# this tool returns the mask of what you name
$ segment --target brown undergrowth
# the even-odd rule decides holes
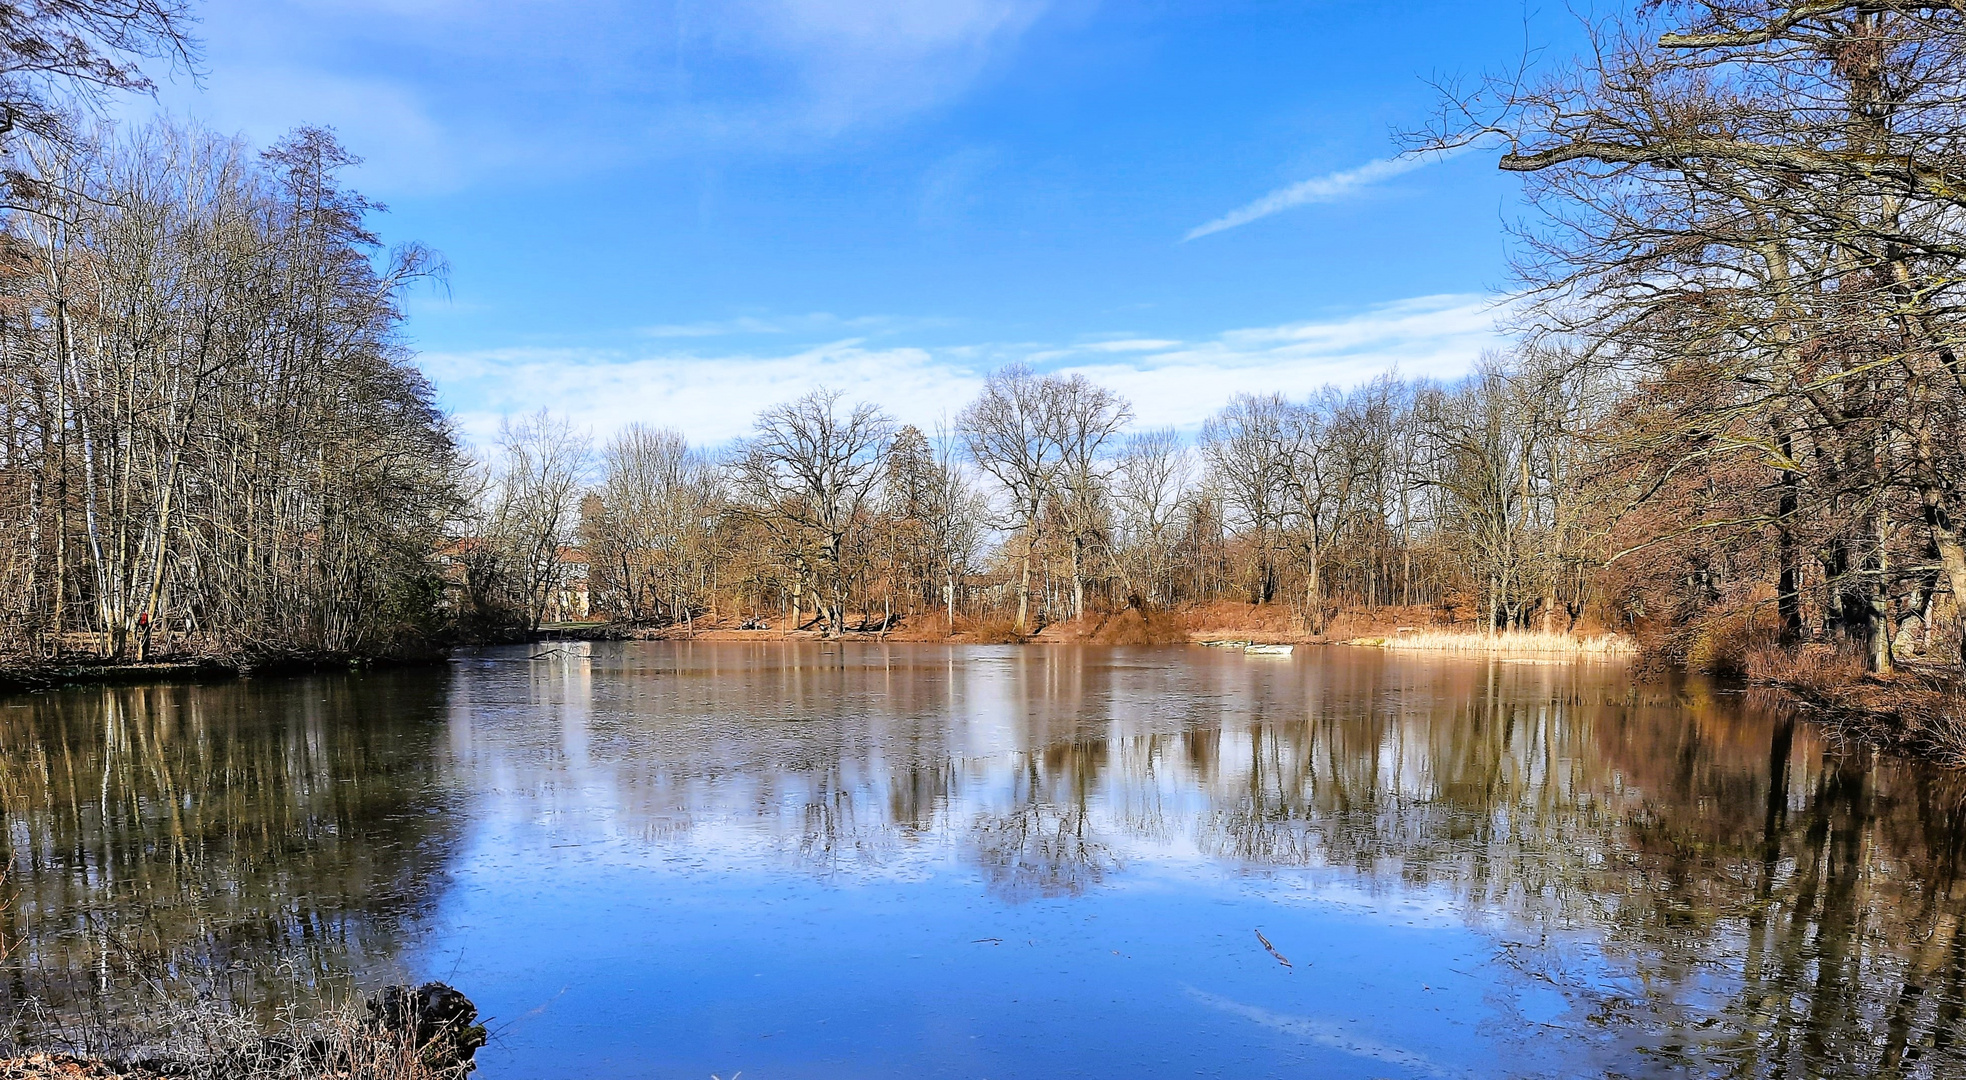
[[[1776,692],[1835,736],[1914,755],[1951,767],[1966,767],[1966,688],[1948,674],[1911,666],[1887,677],[1866,673],[1861,658],[1829,645],[1813,644],[1791,649],[1768,645],[1756,646],[1747,653],[1743,673],[1750,683]]]
[[[1463,655],[1608,660],[1624,660],[1637,655],[1638,647],[1631,638],[1612,634],[1583,635],[1535,631],[1513,631],[1489,633],[1464,628],[1455,630],[1423,630],[1381,638],[1364,639],[1356,643],[1373,644],[1395,651],[1436,652]]]
[[[1096,615],[1048,627],[1037,638],[1044,641],[1068,641],[1107,645],[1146,645],[1184,643],[1190,640],[1190,618],[1186,612],[1161,610],[1143,604],[1129,606],[1115,613]]]

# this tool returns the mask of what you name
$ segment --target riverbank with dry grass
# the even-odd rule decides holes
[[[1952,673],[1911,665],[1889,675],[1868,674],[1859,657],[1827,645],[1807,645],[1792,650],[1767,645],[1751,650],[1746,658],[1744,675],[1750,684],[1774,694],[1836,737],[1932,761],[1951,768],[1966,767],[1966,689]]]
[[[868,640],[978,644],[1065,644],[1142,645],[1237,641],[1261,644],[1334,644],[1368,636],[1401,634],[1440,627],[1441,614],[1432,607],[1341,608],[1327,614],[1314,625],[1302,610],[1285,603],[1258,605],[1227,600],[1168,609],[1143,604],[1049,623],[1029,633],[1020,633],[1012,619],[1002,615],[958,616],[951,621],[942,611],[890,616],[881,611],[849,614],[845,635],[828,635],[815,619],[789,624],[783,619],[700,618],[691,623],[639,628],[604,623],[572,624],[549,628],[549,634],[602,639],[732,641],[805,640]]]
[[[11,1030],[0,1034],[0,1080],[462,1080],[475,1069],[475,1055],[488,1039],[475,1007],[464,995],[439,982],[416,987],[391,987],[365,1001],[311,1001],[306,1009],[283,1007],[269,1022],[207,995],[186,994],[150,1001],[138,1015],[113,1022],[93,1014],[65,1016],[24,1003],[5,1019]]]
[[[1257,644],[1350,644],[1451,653],[1538,656],[1616,656],[1631,651],[1616,635],[1483,634],[1472,627],[1444,625],[1437,609],[1419,606],[1340,609],[1326,615],[1315,630],[1303,612],[1285,603],[1264,605],[1219,601],[1170,610],[1141,605],[1046,625],[1031,633],[1021,633],[1011,618],[992,614],[949,618],[941,610],[898,615],[880,611],[851,614],[846,634],[829,634],[821,622],[706,615],[684,623],[640,626],[598,620],[547,625],[535,634],[510,633],[479,644],[504,644],[623,640],[758,642],[819,640],[969,644],[1085,644],[1139,646],[1233,641]],[[388,656],[284,655],[253,657],[177,657],[148,663],[119,662],[83,655],[38,659],[0,657],[0,692],[38,691],[73,685],[220,681],[244,676],[353,670],[442,661],[450,652],[436,644]]]
[[[550,626],[526,640],[669,640],[770,642],[826,640],[968,644],[1083,644],[1135,646],[1222,642],[1369,647],[1402,654],[1482,658],[1519,662],[1631,661],[1698,670],[1744,679],[1792,704],[1835,736],[1956,767],[1966,767],[1966,693],[1948,673],[1913,666],[1885,678],[1865,674],[1858,659],[1820,645],[1785,651],[1738,634],[1730,636],[1725,666],[1701,659],[1708,653],[1645,647],[1631,636],[1604,633],[1486,632],[1473,625],[1448,623],[1433,607],[1379,608],[1332,611],[1315,632],[1302,612],[1286,604],[1261,605],[1222,601],[1172,610],[1140,606],[1051,624],[1032,634],[1020,634],[1011,619],[995,616],[949,618],[940,610],[896,617],[884,612],[856,613],[845,635],[828,635],[815,619],[798,625],[774,624],[754,618],[699,618],[688,624],[636,627],[601,621]],[[272,657],[253,662],[201,658],[148,664],[119,664],[87,659],[0,667],[0,691],[43,690],[65,685],[223,680],[248,675],[351,669],[441,658],[436,651],[416,658]]]

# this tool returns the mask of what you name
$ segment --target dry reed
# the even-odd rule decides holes
[[[1868,674],[1861,658],[1848,651],[1820,643],[1791,649],[1768,646],[1755,648],[1746,657],[1745,674],[1752,683],[1772,688],[1800,706],[1835,737],[1913,754],[1949,767],[1966,767],[1966,688],[1945,672],[1912,668],[1887,677]]]
[[[1423,630],[1382,638],[1357,639],[1352,644],[1371,645],[1398,651],[1421,651],[1490,656],[1583,659],[1619,659],[1637,656],[1637,642],[1620,635],[1576,635],[1530,631],[1515,631],[1493,634],[1470,631]]]
[[[435,983],[418,989],[394,988],[368,1003],[322,997],[302,1008],[282,1007],[269,1022],[234,1004],[203,994],[170,993],[152,982],[139,1016],[113,1019],[94,1009],[62,1014],[28,1001],[6,1020],[10,1031],[0,1035],[0,1080],[163,1080],[461,1080],[472,1071],[476,1049],[485,1042],[485,1029],[476,1023],[476,1010],[461,994]]]

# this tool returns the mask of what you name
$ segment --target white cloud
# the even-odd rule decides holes
[[[716,337],[745,334],[776,334],[786,332],[786,327],[779,323],[757,317],[743,316],[731,319],[682,324],[664,324],[641,328],[638,332],[643,336],[659,338],[683,338]]]
[[[963,346],[871,346],[861,337],[778,351],[713,353],[695,348],[642,352],[583,349],[513,349],[426,355],[422,362],[471,441],[487,443],[501,415],[549,407],[604,437],[632,421],[676,428],[698,443],[717,444],[746,432],[757,409],[825,384],[855,399],[878,402],[900,419],[930,430],[938,420],[953,416],[976,391],[989,369],[1012,360],[1085,375],[1129,397],[1141,425],[1193,428],[1236,393],[1277,391],[1299,398],[1328,383],[1352,386],[1393,367],[1409,377],[1454,378],[1466,372],[1484,349],[1502,346],[1492,301],[1475,295],[1450,295],[1409,299],[1334,318],[1234,330],[1190,341],[1127,336],[1104,337],[1066,345],[988,343]]]
[[[745,44],[761,45],[777,59],[792,61],[798,68],[806,121],[829,131],[897,112],[908,112],[945,99],[978,76],[998,48],[1015,41],[1046,11],[1048,0],[758,0],[739,0],[726,10],[741,14],[734,23]]]
[[[1188,987],[1189,996],[1202,1003],[1273,1029],[1346,1054],[1378,1061],[1411,1073],[1442,1078],[1462,1076],[1462,1071],[1439,1065],[1422,1055],[1395,1044],[1370,1038],[1352,1021],[1341,1023],[1333,1019],[1283,1014]]]
[[[663,324],[639,328],[636,332],[641,336],[656,338],[702,338],[753,335],[775,335],[802,334],[809,338],[841,335],[888,334],[904,330],[924,329],[949,325],[947,320],[923,319],[903,319],[886,316],[841,317],[822,311],[799,316],[740,316],[727,319],[678,324]]]
[[[200,11],[208,74],[202,88],[180,78],[165,88],[164,102],[228,132],[243,131],[261,143],[298,124],[333,125],[367,162],[363,183],[384,195],[451,190],[494,175],[540,179],[708,149],[777,153],[796,150],[856,129],[893,122],[933,109],[966,91],[1043,16],[1052,0],[592,0],[576,5],[550,0],[212,0]]]
[[[1338,201],[1357,193],[1373,184],[1455,156],[1471,148],[1473,144],[1437,153],[1409,155],[1371,161],[1361,166],[1316,177],[1278,189],[1250,203],[1189,231],[1183,239],[1188,241],[1240,226],[1297,206]]]
[[[1179,341],[1163,339],[1122,339],[1095,342],[1082,347],[1089,351],[1110,353],[1149,352],[1159,351],[1179,347],[1183,343]]]
[[[510,349],[464,354],[427,354],[421,362],[455,412],[467,440],[488,444],[501,416],[544,408],[565,414],[603,438],[635,421],[679,430],[697,443],[715,445],[744,434],[760,407],[797,396],[821,384],[842,391],[851,399],[876,401],[904,419],[930,426],[945,413],[951,415],[981,382],[962,365],[918,347],[871,349],[858,340],[845,340],[778,355],[710,355],[675,353],[644,356],[597,350]]]
[[[1214,337],[1119,360],[1094,359],[1064,364],[1065,370],[1081,372],[1127,396],[1144,426],[1194,427],[1236,393],[1280,392],[1290,397],[1304,397],[1326,384],[1353,386],[1394,368],[1407,377],[1452,379],[1467,372],[1484,349],[1504,347],[1507,341],[1496,331],[1494,302],[1481,296],[1449,295],[1406,300],[1338,318],[1230,331]]]
[[[498,162],[487,156],[485,145],[436,120],[430,102],[415,88],[391,79],[334,74],[310,69],[238,67],[225,72],[227,82],[251,86],[254,91],[217,98],[190,93],[183,87],[163,95],[164,107],[180,109],[225,134],[243,134],[259,147],[267,147],[299,125],[332,126],[343,145],[365,161],[363,180],[373,188],[395,192],[445,190],[455,187],[465,175]]]

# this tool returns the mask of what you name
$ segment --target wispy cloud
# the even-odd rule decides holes
[[[649,351],[535,348],[427,354],[422,361],[470,441],[487,443],[501,415],[548,407],[605,436],[631,422],[674,427],[698,443],[717,444],[744,433],[761,405],[791,398],[822,384],[882,405],[899,418],[927,429],[960,409],[994,367],[1016,359],[1047,370],[1084,374],[1128,397],[1142,425],[1194,428],[1235,393],[1276,391],[1299,398],[1328,383],[1349,387],[1393,368],[1410,377],[1454,378],[1468,371],[1483,350],[1503,345],[1490,298],[1456,294],[1409,299],[1328,318],[1228,331],[1189,340],[1109,334],[1064,344],[1033,342],[922,346],[901,339],[878,345],[861,336],[809,344],[788,340],[782,349],[710,350],[694,342],[650,343]]]
[[[959,98],[994,72],[1046,14],[1053,0],[679,0],[588,0],[575,15],[559,0],[211,0],[200,7],[209,74],[199,86],[184,78],[166,83],[165,104],[264,143],[300,123],[330,124],[366,159],[362,182],[386,196],[443,194],[490,179],[554,180],[596,169],[707,152],[801,153],[843,134],[907,120]],[[139,117],[155,106],[143,98],[128,106]]]
[[[852,399],[876,401],[903,419],[927,426],[958,408],[980,385],[976,364],[961,355],[910,347],[871,348],[862,340],[850,339],[772,353],[707,354],[681,351],[642,355],[616,350],[527,348],[426,355],[422,361],[469,442],[488,445],[501,416],[545,408],[566,415],[603,438],[636,421],[680,430],[695,442],[713,446],[745,433],[761,406],[797,397],[819,384],[843,391]]]
[[[1470,147],[1464,146],[1437,153],[1407,155],[1372,161],[1360,166],[1315,177],[1275,190],[1254,201],[1189,231],[1183,242],[1238,227],[1293,207],[1342,200],[1374,184],[1458,155]]]
[[[1132,338],[1126,339],[1098,341],[1082,347],[1087,350],[1105,353],[1124,353],[1153,352],[1180,347],[1183,343],[1177,340]]]
[[[637,332],[643,336],[657,338],[698,338],[750,334],[778,334],[788,331],[783,324],[755,317],[742,316],[732,319],[680,324],[666,324],[644,327]]]
[[[1408,377],[1450,379],[1464,375],[1484,350],[1507,345],[1497,328],[1493,299],[1477,295],[1453,294],[1409,299],[1331,318],[1236,330],[1127,357],[1094,354],[1090,349],[1052,361],[1059,370],[1082,373],[1128,397],[1141,424],[1194,428],[1235,394],[1277,392],[1298,399],[1328,384],[1351,387],[1392,369]]]

